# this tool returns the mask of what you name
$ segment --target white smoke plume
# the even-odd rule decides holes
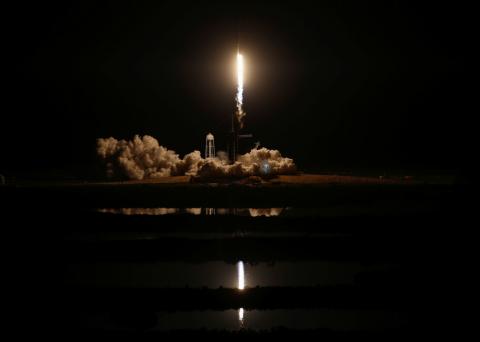
[[[296,166],[291,158],[283,158],[279,150],[270,150],[265,148],[255,149],[239,157],[238,161],[231,165],[227,161],[223,156],[212,158],[203,159],[199,151],[194,151],[186,155],[182,159],[174,151],[160,145],[156,139],[147,135],[141,137],[136,134],[132,140],[118,140],[112,137],[97,139],[97,154],[105,163],[108,177],[125,178],[136,180],[184,175],[197,176],[206,178],[215,177],[234,177],[291,174],[296,173]]]

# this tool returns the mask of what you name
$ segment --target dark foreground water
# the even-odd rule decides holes
[[[320,286],[354,284],[356,278],[364,272],[386,271],[395,267],[391,264],[365,264],[349,262],[318,261],[274,262],[245,263],[241,261],[235,264],[228,263],[221,261],[211,261],[202,263],[180,262],[108,262],[82,263],[73,263],[68,266],[66,277],[68,283],[92,287],[146,287],[157,288],[161,287],[180,288],[186,287],[195,288],[217,288],[221,287],[230,288],[238,288],[239,278],[243,279],[244,287],[283,286],[281,287]]]
[[[11,222],[3,231],[14,236],[5,240],[11,247],[9,267],[14,269],[20,295],[15,297],[17,313],[21,325],[35,331],[57,331],[68,337],[84,333],[91,336],[129,332],[180,336],[184,333],[212,335],[221,331],[227,332],[222,338],[227,339],[233,335],[253,332],[293,337],[312,330],[318,338],[330,332],[373,334],[387,332],[388,337],[419,332],[428,335],[441,329],[454,331],[455,306],[463,292],[463,282],[458,274],[467,259],[461,257],[465,240],[470,240],[462,221],[464,215],[461,189],[437,187],[349,187],[237,188],[186,187],[182,189],[138,186],[124,188],[110,187],[37,188],[17,193],[18,202],[25,205],[14,208]],[[29,315],[28,312],[43,312],[39,315]]]
[[[382,278],[403,271],[402,262],[394,258],[371,257],[364,260],[358,256],[367,245],[350,249],[352,236],[351,229],[327,228],[332,223],[319,221],[319,217],[325,217],[325,213],[311,208],[158,208],[100,208],[90,212],[92,220],[103,223],[101,229],[80,229],[65,235],[75,252],[76,260],[65,263],[64,285],[77,291],[87,289],[94,299],[87,297],[88,304],[83,307],[76,326],[97,331],[163,331],[188,330],[267,331],[278,328],[299,330],[326,329],[333,331],[381,331],[400,330],[408,326],[409,316],[401,305],[396,304],[384,306],[377,299],[362,301],[362,294],[355,294],[357,287],[364,288]],[[96,310],[90,310],[91,306],[99,303],[113,291],[115,295]],[[325,300],[317,296],[325,291],[333,293]],[[331,252],[337,243],[340,247],[338,256]],[[392,288],[392,281],[387,281],[388,289]],[[309,250],[308,254],[302,254],[301,249]],[[142,288],[150,292],[142,294]],[[78,257],[78,252],[86,257]]]
[[[215,311],[211,310],[180,312],[154,312],[147,314],[143,313],[144,319],[149,321],[149,331],[185,330],[223,330],[236,331],[244,329],[255,330],[269,330],[277,328],[284,328],[300,330],[305,329],[327,329],[337,331],[373,331],[399,329],[406,326],[405,313],[382,310],[351,310],[317,309],[298,309],[286,310],[282,309],[272,310],[247,310],[240,308],[236,310]],[[133,325],[126,325],[127,317],[116,313],[103,312],[90,315],[85,323],[90,329],[104,329],[112,331],[117,331],[133,329]]]

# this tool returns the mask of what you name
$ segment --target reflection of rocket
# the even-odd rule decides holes
[[[243,261],[239,260],[237,264],[238,276],[238,289],[242,291],[245,287],[245,278],[244,265]],[[240,329],[244,329],[244,310],[241,306],[238,310],[238,318],[240,325]]]
[[[240,325],[240,329],[243,329],[244,327],[244,310],[243,308],[239,308],[238,311],[238,318]]]
[[[239,290],[243,290],[245,287],[244,267],[244,265],[243,261],[239,261],[237,264],[238,274],[238,288]]]

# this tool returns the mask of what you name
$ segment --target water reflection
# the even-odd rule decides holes
[[[240,325],[240,328],[244,328],[244,310],[243,308],[239,308],[238,311],[238,317]]]
[[[243,261],[239,261],[237,264],[238,274],[238,288],[239,290],[243,290],[245,287],[245,278],[244,269],[244,265]]]
[[[202,208],[185,208],[185,212],[188,214],[195,215],[201,215]]]
[[[235,331],[247,328],[253,331],[262,331],[271,329],[282,328],[302,330],[319,329],[326,329],[334,331],[351,331],[374,332],[387,331],[404,327],[407,322],[407,317],[404,313],[389,310],[333,309],[320,309],[269,309],[261,310],[255,309],[246,311],[241,309],[235,310],[216,311],[212,310],[161,312],[157,314],[158,319],[157,325],[151,330],[155,331],[188,330],[193,331],[201,329],[205,331],[224,329],[228,331]],[[243,323],[239,320],[243,311]]]
[[[244,265],[243,261],[240,260],[237,264],[238,278],[238,289],[242,291],[245,287],[245,276]],[[239,307],[238,312],[238,318],[240,326],[240,329],[244,328],[244,309]]]
[[[250,216],[254,217],[263,216],[267,217],[278,216],[282,213],[283,209],[284,208],[249,208],[249,210]]]
[[[144,215],[155,216],[179,214],[198,215],[212,216],[216,215],[220,216],[225,215],[258,217],[273,217],[281,215],[285,208],[199,208],[172,208],[161,207],[157,208],[98,208],[96,212],[109,214],[130,215]]]
[[[215,209],[217,208],[205,208],[205,214],[208,215],[216,215],[216,211]]]
[[[100,261],[95,263],[95,268],[88,262],[69,265],[65,271],[65,279],[68,283],[72,283],[95,287],[156,288],[166,287],[173,288],[183,288],[187,286],[191,288],[198,288],[205,287],[213,289],[221,287],[235,289],[240,292],[244,289],[253,287],[278,286],[294,287],[299,286],[329,286],[354,284],[356,277],[363,272],[373,272],[388,271],[393,266],[389,264],[366,264],[354,262],[298,261],[284,261],[273,263],[260,262],[252,265],[242,260],[231,263],[220,261],[212,261],[200,263],[194,263],[182,261],[130,262]]]
[[[166,208],[160,207],[162,208],[99,208],[97,211],[101,213],[115,214],[128,215],[150,215],[154,216],[169,215],[176,214],[180,212],[180,208]]]

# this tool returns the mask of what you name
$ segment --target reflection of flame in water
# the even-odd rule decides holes
[[[238,289],[242,291],[245,287],[245,278],[244,265],[243,261],[240,260],[237,264],[238,276]],[[238,312],[238,319],[240,324],[240,328],[244,328],[244,309],[239,307]]]
[[[238,274],[238,288],[239,290],[243,290],[245,287],[245,278],[244,269],[244,265],[243,261],[239,261],[237,264]]]
[[[238,311],[238,318],[240,325],[241,328],[243,328],[244,322],[244,310],[243,308],[239,308]]]

